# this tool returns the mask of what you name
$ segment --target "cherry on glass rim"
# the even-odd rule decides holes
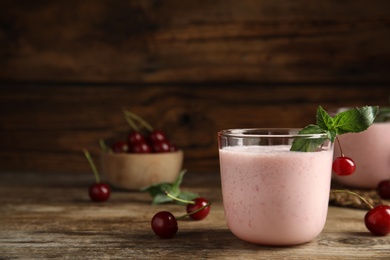
[[[369,231],[373,234],[379,236],[384,236],[390,233],[390,206],[388,205],[380,205],[373,208],[366,213],[364,220],[366,226]]]
[[[340,156],[335,159],[332,165],[332,169],[337,175],[342,176],[346,176],[350,175],[354,173],[356,169],[356,165],[354,161],[350,158],[345,156]]]

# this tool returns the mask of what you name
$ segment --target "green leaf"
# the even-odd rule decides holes
[[[294,140],[290,149],[292,151],[300,151],[307,152],[314,151],[328,138],[311,138],[304,137],[300,138],[297,138]],[[316,125],[308,125],[298,133],[301,134],[318,134],[325,133],[325,132],[320,126]]]
[[[184,175],[186,172],[186,170],[182,170],[179,174],[176,180],[172,183],[161,183],[155,184],[142,188],[141,191],[148,192],[152,197],[152,204],[161,204],[170,202],[174,202],[179,204],[181,203],[167,196],[165,192],[167,192],[175,197],[176,197],[188,200],[192,200],[197,197],[199,197],[198,194],[190,192],[184,192],[180,190],[180,186],[182,182]]]
[[[374,121],[375,122],[389,122],[390,120],[390,107],[381,107],[379,110],[377,115]]]
[[[157,183],[159,184],[155,184],[142,188],[141,191],[145,191],[149,192],[149,194],[153,197],[157,196],[159,194],[164,193],[165,190],[170,190],[171,188],[171,184],[169,183]]]
[[[152,205],[153,204],[161,204],[169,202],[172,202],[173,200],[173,199],[165,195],[167,194],[163,193],[160,193],[153,197]]]
[[[326,131],[328,138],[331,142],[335,142],[334,141],[337,136],[337,132],[336,129],[331,129]]]
[[[185,174],[187,170],[186,171],[185,169],[180,172],[178,177],[173,184],[172,183],[171,189],[169,193],[170,193],[175,196],[178,196],[180,192],[180,186],[182,182],[184,175]]]
[[[316,119],[316,123],[320,128],[324,130],[328,130],[332,128],[334,123],[333,124],[333,119],[320,105],[317,110]]]
[[[375,118],[378,111],[378,106],[372,107],[366,106],[364,107],[351,109],[346,111],[341,112],[334,117],[334,128],[337,132],[337,134],[343,134],[351,132],[360,132],[365,130],[373,123]]]
[[[317,110],[316,119],[316,125],[309,125],[302,129],[298,134],[317,134],[326,133],[327,138],[304,138],[304,137],[295,139],[290,150],[293,151],[300,151],[309,152],[314,151],[328,139],[333,143],[337,135],[353,132],[360,132],[366,130],[374,121],[378,112],[378,106],[367,106],[359,108],[356,108],[341,112],[332,118],[320,105]],[[390,116],[390,108],[386,113]]]

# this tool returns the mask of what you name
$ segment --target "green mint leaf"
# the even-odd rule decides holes
[[[377,106],[368,106],[356,108],[341,112],[334,117],[331,117],[320,105],[317,110],[316,119],[316,125],[309,125],[302,129],[298,134],[317,134],[326,133],[327,138],[314,138],[312,139],[298,138],[294,141],[290,150],[293,151],[300,151],[309,152],[314,151],[328,139],[333,143],[338,134],[339,135],[352,132],[360,132],[366,130],[374,121],[378,113],[379,107]],[[390,108],[383,113],[390,119]]]
[[[333,119],[320,105],[317,110],[316,119],[316,123],[320,128],[324,130],[328,130],[332,128],[334,123],[333,120]]]
[[[182,182],[184,175],[185,174],[187,170],[186,169],[182,170],[179,174],[179,175],[175,181],[172,185],[170,193],[175,196],[178,196],[180,193],[180,186]]]
[[[297,138],[294,140],[290,149],[292,151],[300,151],[307,152],[314,151],[328,138],[320,138],[310,139],[303,137],[301,138]],[[316,125],[308,125],[300,131],[299,130],[299,134],[318,134],[325,133],[325,132],[320,126]]]
[[[160,194],[164,194],[165,196],[165,191],[171,190],[171,184],[169,183],[157,183],[159,184],[155,184],[142,188],[141,191],[144,191],[149,192],[149,193],[153,198]]]
[[[333,128],[337,130],[337,134],[343,134],[351,132],[360,132],[366,130],[374,121],[378,111],[378,107],[376,105],[375,107],[369,106],[364,107],[351,109],[346,111],[341,112],[334,117],[334,124]]]
[[[375,122],[389,122],[390,120],[390,107],[384,107],[380,108],[376,117],[374,121]]]
[[[336,137],[337,137],[337,133],[336,129],[329,129],[331,130],[327,130],[326,132],[329,140],[333,143]]]
[[[176,180],[172,183],[159,183],[148,186],[141,189],[141,191],[148,192],[152,197],[152,204],[161,204],[170,202],[174,202],[178,204],[183,204],[167,196],[165,192],[167,192],[175,197],[187,200],[192,200],[197,197],[200,197],[196,193],[188,192],[184,192],[180,190],[180,186],[182,182],[186,170],[182,170]]]
[[[164,193],[160,193],[153,197],[152,204],[161,204],[169,202],[172,202],[173,200],[173,199],[165,195],[167,194]]]

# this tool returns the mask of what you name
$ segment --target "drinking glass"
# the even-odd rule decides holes
[[[381,180],[390,179],[390,122],[373,123],[366,131],[356,133],[349,133],[338,136],[341,146],[343,154],[353,159],[356,165],[356,169],[353,174],[346,176],[341,176],[333,175],[334,180],[348,187],[357,188],[375,189]],[[334,157],[341,156],[341,152],[336,142],[334,150]]]
[[[298,134],[299,129],[231,129],[220,131],[218,135],[221,182],[224,210],[227,224],[232,233],[242,240],[257,244],[281,246],[301,244],[312,240],[322,231],[326,221],[328,207],[332,167],[333,145],[329,140],[320,145],[312,152],[290,151],[291,143],[298,138],[307,141],[312,141],[316,139],[326,139],[326,134]]]

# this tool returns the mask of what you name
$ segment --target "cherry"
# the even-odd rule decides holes
[[[337,136],[336,138],[341,154],[341,156],[336,158],[333,163],[332,166],[332,168],[335,173],[340,176],[345,176],[350,175],[355,172],[356,168],[356,164],[355,163],[351,158],[344,156],[339,138]]]
[[[92,184],[89,188],[89,195],[91,200],[97,202],[103,202],[107,200],[110,196],[111,190],[109,185],[105,183],[94,183],[96,184]]]
[[[121,141],[117,141],[111,145],[111,148],[114,153],[125,153],[129,151],[129,146],[127,142],[125,141],[119,140]]]
[[[111,191],[111,189],[109,185],[100,181],[99,175],[96,166],[93,161],[91,156],[88,151],[84,149],[84,153],[94,174],[96,183],[90,185],[89,190],[89,196],[92,201],[98,202],[102,202],[106,201],[110,197]]]
[[[159,130],[153,130],[149,135],[149,139],[151,143],[155,142],[167,140],[166,135],[163,131]]]
[[[208,203],[206,199],[200,197],[193,200],[194,203],[188,203],[186,209],[187,213],[195,212],[197,210],[203,207],[204,207],[203,210],[201,210],[193,214],[188,215],[193,219],[196,220],[201,220],[205,218],[206,218],[210,211],[210,206],[207,206]]]
[[[171,238],[176,234],[178,230],[178,226],[177,221],[173,214],[167,211],[163,211],[156,213],[153,217],[151,222],[151,226],[153,230],[156,235],[162,238]]]
[[[127,137],[127,140],[130,145],[132,145],[136,143],[143,142],[145,142],[144,137],[140,132],[136,131],[134,131],[134,130],[130,132]]]
[[[131,149],[130,147],[130,152],[137,153],[151,153],[152,151],[151,147],[146,142],[142,141],[140,142],[139,142],[132,144]]]
[[[382,199],[390,199],[390,180],[384,180],[380,182],[379,183],[377,187],[377,191],[379,195]]]
[[[170,152],[170,146],[169,142],[165,140],[160,140],[162,141],[156,141],[152,143],[152,151],[156,153],[169,152]]]
[[[177,221],[184,218],[198,213],[209,207],[212,203],[206,203],[206,204],[197,209],[196,210],[181,216],[177,218],[175,218],[173,214],[167,211],[163,211],[156,213],[153,217],[151,221],[151,225],[152,229],[156,235],[162,238],[171,238],[176,234],[178,230],[178,226]]]
[[[332,165],[332,168],[335,173],[340,176],[345,176],[350,175],[355,172],[356,169],[356,165],[354,161],[350,158],[345,156],[340,156],[342,157],[337,157],[334,161]]]
[[[178,147],[174,144],[170,143],[169,151],[171,152],[175,152],[178,151]]]
[[[191,201],[178,198],[167,192],[165,192],[167,196],[175,200],[183,203],[187,203],[186,209],[187,215],[191,218],[195,220],[201,220],[205,218],[206,218],[210,211],[210,207],[211,203],[210,203],[205,199],[200,197],[195,199]]]
[[[380,236],[384,236],[390,233],[390,205],[379,205],[374,207],[364,198],[358,194],[354,192],[347,190],[331,190],[331,192],[338,193],[347,193],[355,196],[362,200],[366,204],[371,208],[366,214],[364,218],[364,222],[366,227],[372,234]]]
[[[366,213],[364,220],[367,228],[372,234],[380,236],[384,236],[390,233],[390,206],[388,205],[380,205],[373,208]]]

